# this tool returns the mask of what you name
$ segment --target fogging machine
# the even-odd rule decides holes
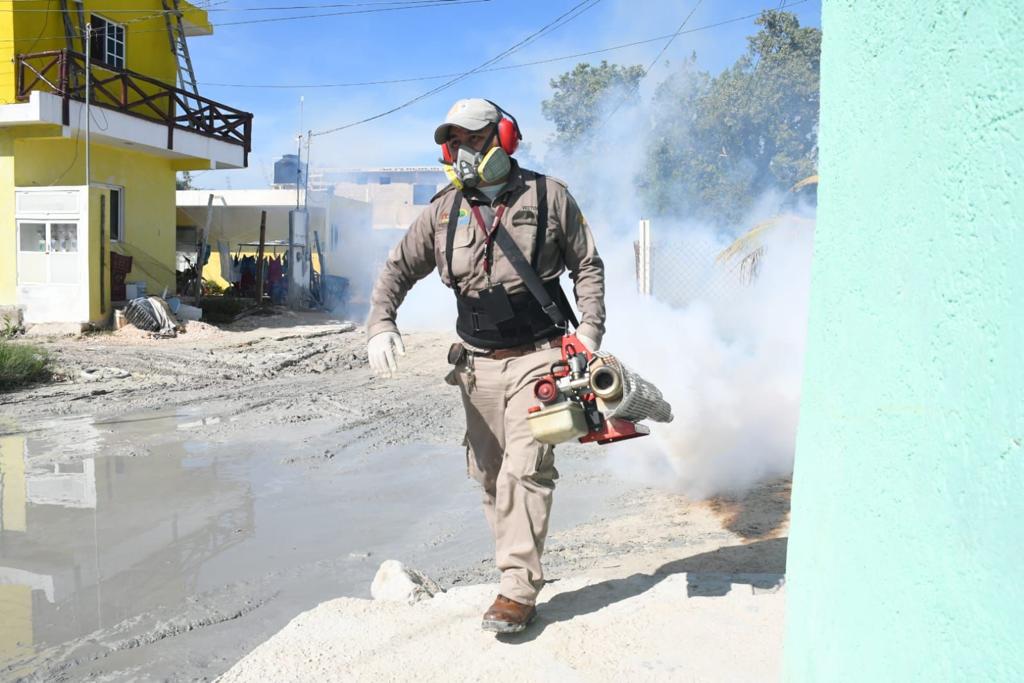
[[[540,404],[530,408],[527,419],[534,437],[544,443],[557,444],[576,438],[579,442],[605,444],[647,435],[651,431],[639,421],[648,419],[658,422],[671,422],[673,418],[670,406],[656,387],[623,365],[611,353],[591,353],[573,334],[562,337],[562,359],[552,365],[550,372],[535,383],[533,391]]]
[[[540,404],[530,408],[527,419],[534,437],[541,442],[555,444],[576,438],[583,443],[606,444],[649,434],[649,429],[638,422],[647,419],[659,422],[670,422],[673,418],[670,407],[655,386],[624,366],[612,354],[594,353],[583,345],[574,334],[562,336],[562,359],[552,365],[550,372],[535,383],[534,393]],[[496,221],[494,239],[533,296],[555,325],[564,326],[571,322],[574,328],[580,326],[563,294],[564,311],[554,302],[541,279],[508,232]],[[448,227],[448,242],[450,246],[456,222],[451,220]],[[460,194],[452,211],[457,212],[461,198]]]

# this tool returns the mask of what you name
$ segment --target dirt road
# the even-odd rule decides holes
[[[443,383],[448,333],[408,333],[399,378],[383,381],[373,377],[366,362],[364,330],[324,315],[283,313],[270,317],[249,317],[223,329],[198,324],[174,340],[152,340],[132,329],[72,338],[34,340],[52,354],[62,381],[0,396],[0,460],[10,486],[20,461],[28,497],[20,529],[0,529],[0,583],[31,585],[33,598],[0,604],[4,617],[26,621],[14,645],[0,648],[2,677],[28,680],[135,679],[209,680],[224,672],[303,611],[338,596],[365,597],[378,562],[394,557],[426,571],[446,587],[495,582],[496,574],[476,490],[464,476],[463,421],[457,391]],[[560,484],[545,562],[552,578],[615,579],[670,566],[724,595],[732,583],[782,585],[789,482],[770,482],[741,499],[696,502],[611,477],[599,447],[559,446]]]
[[[436,401],[444,370],[448,336],[443,334],[409,334],[411,354],[399,382],[377,382],[369,370],[365,352],[365,335],[352,324],[315,313],[295,314],[286,311],[271,317],[250,317],[223,328],[194,323],[188,332],[172,339],[153,339],[131,327],[112,333],[32,340],[53,355],[59,376],[66,380],[0,397],[4,416],[19,422],[59,416],[87,415],[100,419],[131,412],[199,406],[211,407],[215,412],[238,415],[261,425],[285,425],[331,418],[339,431],[358,430],[361,437],[379,447],[410,440],[425,440],[443,443],[460,438],[456,396]],[[222,437],[231,426],[221,423],[206,431]],[[244,421],[233,426],[244,431]]]

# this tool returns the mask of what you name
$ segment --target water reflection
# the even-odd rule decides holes
[[[194,409],[124,416],[112,420],[66,419],[19,430],[0,426],[0,680],[35,670],[37,677],[152,679],[215,675],[257,641],[270,636],[300,612],[339,595],[367,597],[379,558],[398,558],[426,571],[450,567],[478,567],[492,542],[479,508],[479,490],[465,475],[465,451],[456,445],[407,443],[369,452],[357,432],[340,432],[331,419],[280,425],[233,424],[230,417],[211,415],[222,407],[205,405]],[[593,465],[566,459],[554,531],[582,521],[621,490],[593,476]],[[258,617],[233,617],[259,608]]]
[[[140,458],[102,456],[106,444],[125,435],[117,428],[102,432],[79,421],[62,428],[0,437],[0,661],[21,658],[44,646],[68,641],[162,605],[176,605],[198,590],[202,564],[244,540],[253,530],[253,505],[249,482],[218,472],[218,459],[190,454],[188,443],[162,443],[160,456]],[[66,448],[69,432],[74,432],[74,460],[53,449]],[[79,459],[87,447],[92,456]]]

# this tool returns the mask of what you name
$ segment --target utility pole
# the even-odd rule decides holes
[[[652,292],[652,253],[653,249],[651,237],[651,223],[649,219],[641,219],[639,226],[639,238],[634,244],[635,248],[636,264],[637,292],[644,296],[650,296]]]
[[[312,131],[308,130],[306,136],[306,169],[304,174],[303,172],[303,208],[308,210],[308,182],[310,167],[310,148],[312,135]]]
[[[256,305],[263,306],[264,282],[264,261],[266,234],[266,223],[267,211],[261,211],[260,232],[257,261],[257,282]]]
[[[92,30],[91,23],[87,23],[85,29],[85,46],[86,50],[85,65],[85,108],[86,122],[85,145],[85,182],[88,196],[91,188],[90,141],[91,135],[91,37]]]
[[[303,176],[301,163],[302,155],[302,136],[301,131],[297,136],[297,158],[296,177],[295,181],[296,187],[296,210],[300,209],[301,199],[301,189],[300,176]]]

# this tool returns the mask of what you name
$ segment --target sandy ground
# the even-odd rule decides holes
[[[687,506],[660,494],[640,494],[614,518],[578,527],[556,538],[555,551],[563,560],[568,547],[575,549],[575,566],[555,573],[561,576],[544,589],[538,607],[538,620],[523,634],[496,636],[479,630],[480,611],[494,598],[496,583],[460,587],[414,605],[347,598],[326,602],[304,613],[229,670],[221,681],[588,681],[774,681],[780,679],[784,607],[785,538],[774,538],[745,544],[730,533],[718,532],[720,517],[704,506]],[[588,552],[600,547],[600,558]]]
[[[543,592],[538,624],[523,637],[499,640],[478,631],[479,616],[495,593],[494,563],[480,530],[466,531],[478,513],[466,507],[438,517],[422,553],[396,542],[397,560],[416,561],[449,592],[414,607],[367,601],[369,578],[382,557],[353,553],[364,567],[350,576],[365,577],[365,586],[345,588],[337,568],[320,558],[300,567],[279,568],[119,623],[101,632],[50,648],[7,668],[6,678],[33,680],[209,680],[230,669],[224,680],[499,680],[524,679],[775,680],[780,660],[789,484],[771,481],[743,497],[699,502],[633,483],[610,480],[599,447],[574,445],[558,448],[563,480],[554,505],[573,509],[572,524],[555,525],[544,559],[552,584]],[[196,323],[177,339],[153,340],[135,330],[33,341],[52,352],[62,381],[0,396],[0,412],[13,429],[42,432],[80,416],[100,424],[148,411],[189,410],[188,439],[217,447],[295,435],[295,446],[274,460],[321,476],[351,452],[323,444],[343,443],[370,453],[417,443],[457,449],[464,428],[458,395],[442,382],[449,333],[407,333],[401,376],[388,382],[373,378],[367,365],[363,330],[324,315],[283,313],[268,317],[249,317],[223,329]],[[162,456],[166,443],[155,438],[110,438],[104,455],[113,457]],[[67,445],[38,455],[42,463],[72,463],[83,457],[70,436]],[[299,600],[274,599],[297,585],[320,587]],[[466,481],[453,474],[435,485],[467,493]]]

